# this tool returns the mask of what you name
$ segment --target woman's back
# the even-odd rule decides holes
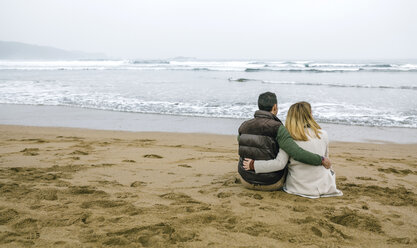
[[[302,163],[291,158],[288,167],[288,173],[285,185],[284,186],[284,190],[288,193],[314,198],[329,196],[343,195],[341,191],[337,190],[335,180],[335,174],[332,169],[327,169],[322,166],[314,166]],[[328,148],[329,142],[327,132],[323,130],[321,130],[320,138],[316,137],[311,129],[305,129],[309,139],[308,141],[295,141],[299,146],[308,151],[321,155],[321,156],[328,157]]]

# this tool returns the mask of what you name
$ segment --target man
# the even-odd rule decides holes
[[[307,151],[299,147],[294,141],[280,120],[276,116],[278,111],[276,94],[269,92],[265,92],[259,96],[258,101],[259,110],[256,111],[253,119],[243,122],[239,129],[239,153],[240,157],[238,165],[238,171],[241,177],[243,186],[251,189],[262,190],[277,190],[282,188],[285,178],[286,169],[269,173],[255,173],[253,169],[253,164],[251,164],[251,170],[245,170],[243,163],[244,158],[249,158],[255,160],[266,160],[275,159],[280,148],[287,152],[289,156],[300,162],[313,165],[322,165],[328,168],[331,166],[330,160],[321,156]]]

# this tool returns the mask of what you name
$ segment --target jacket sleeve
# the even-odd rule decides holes
[[[300,162],[312,165],[321,165],[322,161],[321,156],[317,154],[312,153],[303,149],[296,144],[291,136],[285,127],[285,126],[281,125],[278,130],[277,135],[277,140],[280,147],[280,149],[282,149],[291,157],[295,160],[300,161]]]
[[[277,171],[284,169],[288,161],[289,157],[287,153],[284,150],[280,149],[279,150],[278,154],[276,158],[272,160],[255,160],[254,163],[254,168],[256,173],[267,173]]]

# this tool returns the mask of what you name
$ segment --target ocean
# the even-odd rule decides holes
[[[359,62],[341,61],[246,61],[160,60],[96,60],[74,61],[4,61],[0,62],[0,104],[62,106],[123,112],[218,118],[251,118],[257,107],[257,98],[259,94],[268,91],[276,93],[278,98],[279,118],[284,121],[288,108],[295,102],[306,101],[311,103],[314,116],[319,123],[387,127],[398,127],[417,128],[417,63],[405,62],[364,61]]]

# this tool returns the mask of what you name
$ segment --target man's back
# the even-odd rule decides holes
[[[278,153],[279,147],[278,143],[276,139],[278,130],[282,123],[275,115],[267,111],[259,110],[255,112],[255,118],[247,121],[242,124],[239,129],[239,153],[240,157],[238,167],[238,172],[246,182],[253,184],[266,185],[274,184],[282,178],[284,171],[268,173],[257,174],[253,171],[248,171],[243,168],[243,158],[250,158],[256,160],[265,160],[274,159]]]

